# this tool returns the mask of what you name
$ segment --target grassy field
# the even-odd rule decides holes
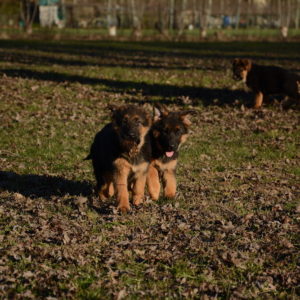
[[[299,107],[282,110],[278,96],[258,111],[251,110],[252,96],[243,85],[232,80],[230,68],[231,60],[236,57],[249,57],[260,63],[279,65],[300,73],[300,43],[254,43],[249,42],[207,43],[194,43],[86,41],[48,41],[2,40],[0,44],[0,283],[0,299],[184,299],[297,299],[300,295],[300,177],[300,142]],[[90,162],[84,161],[95,133],[109,120],[109,113],[105,108],[107,103],[143,103],[150,112],[153,102],[164,102],[172,111],[192,107],[199,112],[194,118],[190,137],[180,153],[178,172],[178,192],[175,201],[161,199],[155,203],[147,199],[141,207],[135,208],[127,215],[118,215],[113,199],[97,208],[90,204],[96,202],[92,191],[94,182]]]

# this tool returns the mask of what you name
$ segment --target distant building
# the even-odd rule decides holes
[[[63,7],[62,2],[61,0],[39,0],[39,11],[40,25],[43,27],[51,27],[54,25],[58,26],[59,28],[63,28],[65,23],[64,20],[65,16],[64,15],[64,11]]]

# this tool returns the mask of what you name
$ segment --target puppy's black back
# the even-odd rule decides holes
[[[111,172],[113,169],[113,161],[121,155],[121,149],[118,137],[113,127],[111,122],[102,129],[97,133],[94,139],[92,146],[91,146],[89,158],[93,160],[93,165],[102,170],[102,172]]]

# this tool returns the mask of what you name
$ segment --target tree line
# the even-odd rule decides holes
[[[261,27],[286,28],[294,27],[298,29],[300,24],[300,0],[2,0],[0,6],[1,11],[11,11],[13,6],[14,13],[18,12],[18,17],[24,25],[24,30],[29,33],[32,31],[32,25],[39,11],[39,6],[46,3],[60,6],[65,13],[65,25],[71,27],[78,26],[80,20],[86,20],[86,24],[91,27],[96,25],[105,26],[110,29],[115,28],[111,32],[113,33],[118,28],[131,28],[136,35],[140,34],[142,29],[157,29],[161,34],[166,34],[171,31],[175,31],[180,34],[187,29],[199,28],[201,35],[205,36],[208,28],[219,28],[223,27],[240,28],[242,27],[247,28],[255,26]],[[98,23],[91,20],[102,20]]]

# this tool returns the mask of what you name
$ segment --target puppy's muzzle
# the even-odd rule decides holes
[[[170,143],[167,148],[168,151],[177,151],[178,145],[174,143]]]
[[[123,138],[129,141],[131,141],[137,144],[141,143],[140,142],[140,138],[139,135],[135,134],[137,133],[131,132],[129,132],[125,134],[124,133]]]

